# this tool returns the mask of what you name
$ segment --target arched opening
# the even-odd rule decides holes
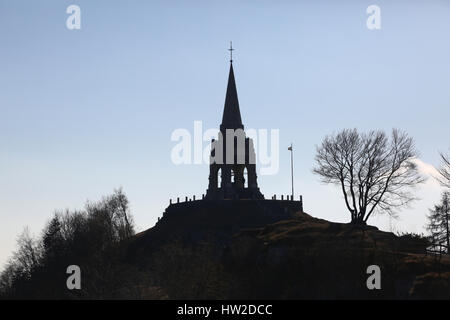
[[[220,167],[217,172],[217,188],[221,188],[222,176],[222,171]]]
[[[248,172],[247,167],[245,167],[243,173],[244,184],[244,188],[248,188]]]

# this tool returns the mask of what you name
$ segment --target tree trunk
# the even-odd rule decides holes
[[[356,215],[356,216],[353,220],[352,218],[351,224],[363,226],[367,224],[366,223],[363,218],[364,217],[358,216],[360,215]]]

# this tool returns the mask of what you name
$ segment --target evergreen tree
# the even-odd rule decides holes
[[[440,203],[430,210],[430,214],[427,216],[428,220],[427,229],[430,233],[430,239],[434,246],[442,244],[446,245],[446,252],[449,253],[450,243],[449,221],[450,217],[450,192],[444,192],[441,199]]]
[[[43,240],[43,245],[45,257],[50,261],[54,260],[57,256],[62,254],[62,249],[64,240],[61,233],[61,223],[58,215],[57,214],[52,218],[44,232],[42,242]]]

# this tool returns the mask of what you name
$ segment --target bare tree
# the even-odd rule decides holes
[[[35,239],[31,237],[27,228],[18,239],[18,249],[6,265],[4,271],[0,272],[0,298],[19,298],[24,299],[37,298],[56,298],[60,299],[90,297],[95,298],[114,297],[121,289],[126,290],[137,285],[142,285],[139,271],[132,267],[123,259],[124,249],[123,243],[135,235],[133,218],[130,211],[127,197],[123,191],[120,189],[99,201],[88,202],[84,210],[76,211],[57,211],[42,231],[41,236]],[[77,293],[67,291],[64,285],[66,280],[65,270],[69,264],[78,264],[84,271],[86,279],[83,290]]]
[[[427,216],[428,220],[428,224],[425,226],[430,233],[430,240],[433,246],[441,246],[442,243],[446,243],[445,247],[446,252],[449,253],[450,245],[450,192],[444,192],[441,199],[440,203],[430,210],[430,214]]]
[[[5,270],[2,271],[0,275],[0,298],[6,297],[13,292],[14,286],[18,287],[25,282],[29,281],[36,270],[41,266],[42,258],[42,249],[38,241],[37,241],[31,236],[28,228],[26,227],[20,236],[18,237],[17,242],[18,249],[14,253],[12,258],[7,262]]]
[[[19,271],[23,277],[27,278],[31,277],[32,274],[39,265],[41,260],[42,254],[42,249],[40,243],[35,239],[31,235],[27,226],[22,233],[18,238],[17,242],[18,246],[18,251],[14,252],[13,259]]]
[[[440,182],[442,186],[449,188],[450,188],[450,155],[446,155],[442,153],[439,155],[441,156],[442,164],[438,171],[440,175],[441,176],[437,177],[438,181]]]
[[[321,145],[317,147],[316,160],[316,166],[312,172],[320,176],[323,182],[339,185],[344,197],[346,207],[351,212],[351,223],[365,224],[370,216],[375,212],[383,212],[395,217],[396,209],[407,204],[416,199],[410,189],[425,180],[419,173],[417,167],[413,160],[418,154],[414,146],[413,139],[403,132],[393,129],[390,140],[383,131],[371,131],[367,134],[359,132],[355,129],[345,129],[335,135],[325,137]]]
[[[134,235],[134,223],[129,208],[128,199],[121,189],[115,190],[113,194],[103,198],[101,201],[94,203],[87,203],[86,208],[88,215],[88,219],[95,224],[101,225],[103,231],[109,234],[109,239],[113,242],[119,242],[128,238]]]

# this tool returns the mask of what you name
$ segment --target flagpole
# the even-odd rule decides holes
[[[291,151],[291,178],[292,194],[292,198],[290,199],[294,200],[294,187],[293,170],[293,147],[292,142],[290,148],[287,149]]]

